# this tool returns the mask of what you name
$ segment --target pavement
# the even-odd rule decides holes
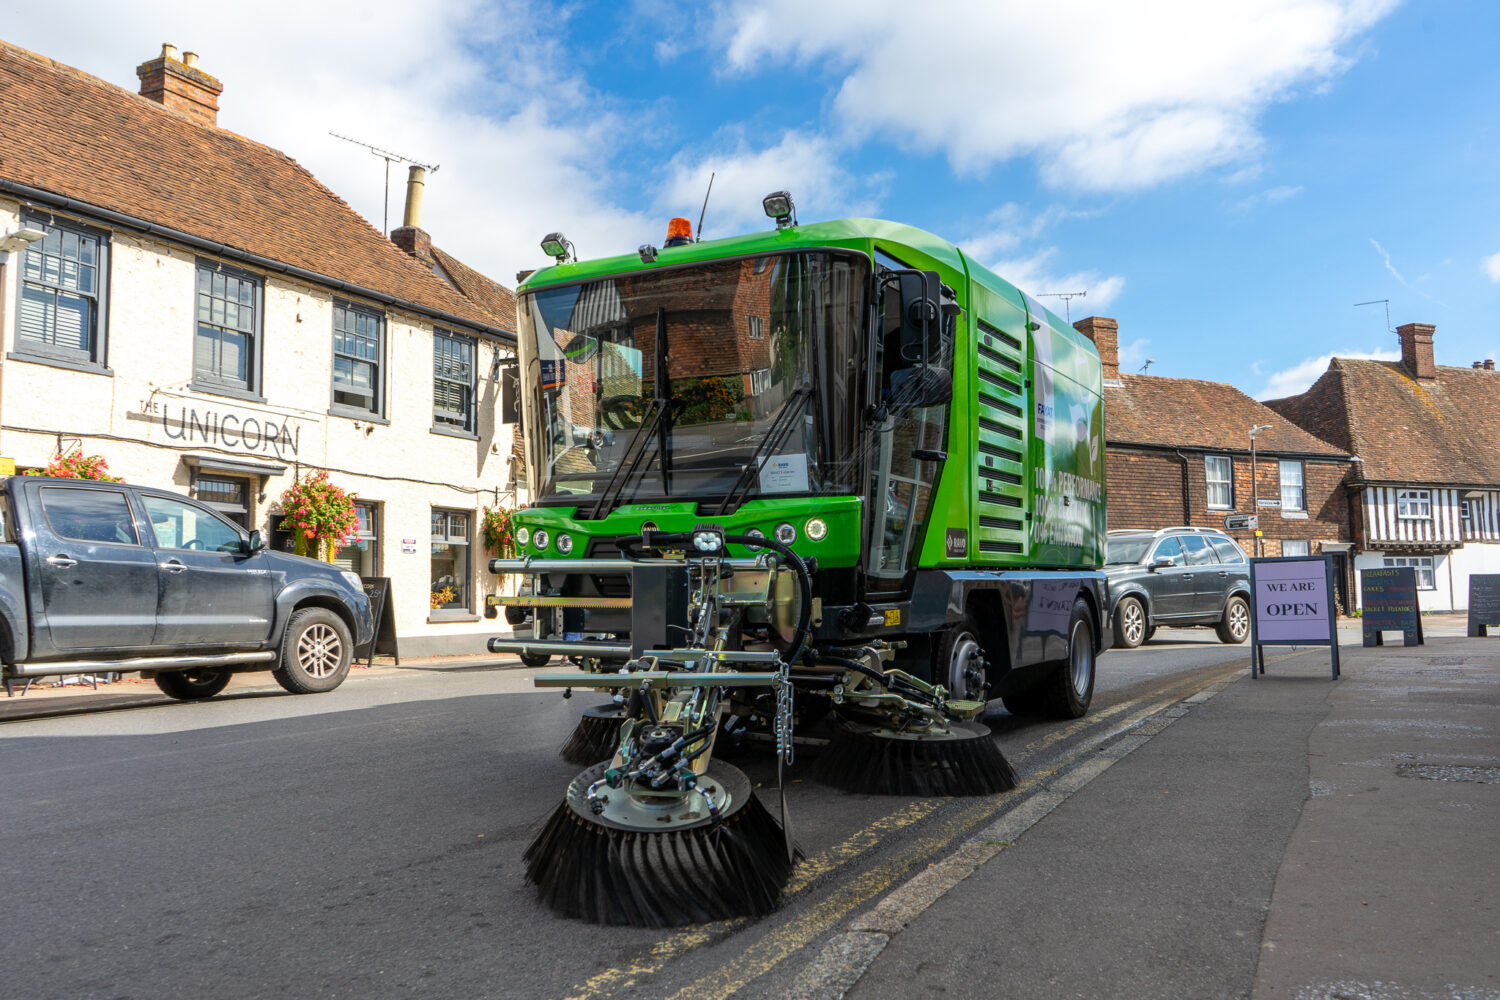
[[[771,990],[778,997],[1243,997],[1260,1000],[1500,1000],[1500,638],[1465,638],[1448,622],[1433,622],[1425,646],[1341,647],[1342,678],[1333,681],[1326,648],[1275,655],[1262,678],[1242,673],[1164,711],[1087,759],[1045,778],[993,826],[848,921],[810,966]],[[100,686],[99,690],[35,687],[25,697],[0,698],[0,721],[167,701],[151,681]],[[351,678],[402,670],[492,670],[521,666],[513,657],[474,656],[381,662]],[[275,689],[268,672],[237,675],[235,685]]]

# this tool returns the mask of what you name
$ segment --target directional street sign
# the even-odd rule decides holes
[[[1225,516],[1223,523],[1226,530],[1250,530],[1258,528],[1258,516],[1246,514],[1231,514]]]
[[[1281,508],[1281,500],[1278,498],[1261,498],[1257,500],[1257,506],[1261,508]]]

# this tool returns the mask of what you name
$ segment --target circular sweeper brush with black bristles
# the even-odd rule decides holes
[[[578,723],[559,753],[565,761],[582,766],[592,764],[612,758],[618,747],[621,727],[624,720],[624,706],[609,702],[585,708]]]
[[[776,909],[793,866],[780,824],[754,795],[749,779],[738,769],[716,760],[698,783],[720,802],[718,823],[710,816],[696,791],[685,798],[635,796],[623,789],[600,788],[610,801],[599,816],[590,811],[587,790],[604,776],[608,762],[589,767],[573,780],[564,799],[524,854],[527,880],[537,885],[539,899],[559,915],[598,924],[660,928],[747,916],[760,917]]]
[[[845,719],[837,724],[833,738],[820,755],[812,775],[819,782],[854,793],[913,796],[967,796],[996,794],[1015,788],[1017,777],[984,725],[969,722],[951,723],[948,729],[914,733],[897,731]]]

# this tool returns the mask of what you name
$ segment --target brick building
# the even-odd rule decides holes
[[[1411,565],[1416,571],[1420,605],[1425,610],[1459,610],[1468,607],[1468,577],[1475,573],[1500,573],[1500,402],[1500,377],[1491,361],[1475,362],[1469,367],[1437,366],[1433,349],[1434,326],[1412,322],[1398,329],[1403,358],[1398,362],[1336,358],[1308,392],[1266,404],[1309,431],[1360,457],[1348,481],[1357,569]]]
[[[480,618],[485,587],[481,508],[507,500],[512,478],[510,428],[496,419],[501,363],[513,354],[515,320],[510,292],[435,248],[420,225],[418,196],[394,244],[287,155],[217,126],[222,84],[173,46],[139,67],[137,94],[20,48],[0,42],[0,280],[0,454],[18,469],[41,467],[59,453],[101,454],[128,481],[180,490],[279,544],[277,499],[296,477],[321,468],[359,500],[360,532],[337,560],[362,575],[391,578],[391,604],[403,654],[482,650],[495,625]]]
[[[1336,553],[1344,587],[1353,582],[1344,553],[1351,548],[1351,524],[1344,482],[1353,461],[1347,451],[1318,437],[1229,384],[1119,372],[1117,321],[1103,317],[1088,317],[1073,325],[1096,343],[1103,361],[1108,525],[1113,529],[1191,525],[1223,529],[1227,514],[1258,514],[1261,533],[1261,556]],[[1249,531],[1230,531],[1245,550],[1254,554],[1254,534]],[[1253,483],[1250,431],[1258,426],[1255,443]]]

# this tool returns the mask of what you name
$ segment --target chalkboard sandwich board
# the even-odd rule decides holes
[[[1469,587],[1468,636],[1487,636],[1487,626],[1500,626],[1500,574],[1474,574],[1469,577]]]
[[[1383,645],[1383,631],[1402,631],[1404,646],[1414,646],[1424,644],[1424,638],[1417,594],[1416,571],[1411,567],[1387,567],[1362,570],[1360,574],[1363,645],[1367,647]]]

